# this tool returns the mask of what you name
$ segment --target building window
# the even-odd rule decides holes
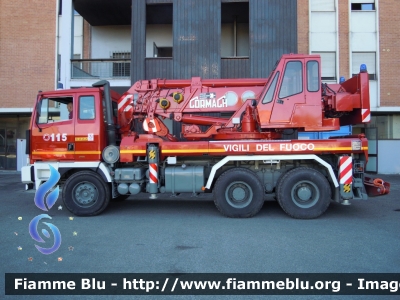
[[[131,56],[130,52],[115,52],[112,54],[112,58],[117,60],[121,60],[121,61],[113,63],[113,77],[129,77],[130,75],[130,60]]]
[[[16,169],[16,147],[16,134],[17,130],[14,126],[17,124],[11,124],[11,122],[6,124],[0,124],[0,169]]]
[[[376,53],[374,52],[353,52],[352,55],[352,76],[359,74],[361,64],[365,64],[366,65],[370,80],[377,80],[376,69]]]
[[[146,57],[173,57],[173,4],[158,4],[154,5],[150,4],[146,6]]]
[[[367,128],[377,128],[378,134],[377,140],[400,140],[400,115],[396,114],[391,115],[376,115],[371,117],[371,123],[367,124]]]
[[[335,0],[311,0],[311,11],[335,11]]]
[[[221,57],[248,57],[249,55],[249,2],[233,2],[229,3],[221,3]]]
[[[375,10],[375,3],[352,3],[351,6],[351,10],[354,11],[371,11]]]
[[[324,80],[336,80],[336,53],[334,52],[311,52],[314,54],[319,54],[321,57],[321,79]]]
[[[153,46],[153,57],[172,57],[173,52],[173,48],[171,47],[159,47],[154,41]]]
[[[311,53],[321,55],[321,79],[325,81],[336,81],[337,76],[336,71],[337,62],[336,61],[336,52],[338,41],[337,13],[336,0],[310,0],[311,11],[310,16],[310,49]]]

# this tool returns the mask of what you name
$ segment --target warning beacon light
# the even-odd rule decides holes
[[[360,69],[360,73],[366,73],[367,72],[367,68],[366,64],[361,64]]]

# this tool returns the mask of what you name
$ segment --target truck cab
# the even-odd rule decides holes
[[[39,92],[35,108],[32,115],[29,136],[30,157],[31,163],[38,161],[58,161],[62,162],[97,161],[101,160],[102,151],[107,144],[105,103],[103,88],[84,88],[52,91],[48,92]],[[116,126],[117,120],[117,101],[119,97],[118,93],[111,91],[112,104],[113,108],[113,121]]]
[[[284,55],[277,64],[270,77],[270,79],[259,102],[257,107],[261,128],[284,128],[290,126],[307,131],[318,130],[323,126],[325,130],[336,130],[340,127],[338,119],[333,126],[327,126],[327,124],[322,124],[323,120],[321,99],[320,66],[320,57],[317,55],[309,55],[307,56],[290,54],[292,55]]]

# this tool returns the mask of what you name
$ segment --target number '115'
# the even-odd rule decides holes
[[[53,132],[50,136],[51,141],[67,141],[67,134],[65,133],[61,134],[59,133],[55,135]]]

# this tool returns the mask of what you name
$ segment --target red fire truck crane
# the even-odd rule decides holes
[[[346,136],[323,140],[297,140],[297,131],[334,131],[345,125],[361,124],[370,121],[369,82],[366,68],[363,64],[359,74],[339,84],[321,84],[319,55],[282,55],[269,77],[264,79],[202,79],[197,77],[187,80],[154,79],[137,81],[122,97],[110,89],[108,81],[101,81],[88,88],[39,92],[27,137],[27,149],[31,162],[22,169],[22,182],[37,188],[50,177],[50,165],[60,172],[64,205],[74,214],[83,216],[100,214],[112,199],[122,199],[141,193],[148,193],[153,200],[161,193],[177,194],[184,193],[213,193],[214,202],[222,214],[231,217],[251,217],[260,210],[267,195],[273,195],[287,214],[296,218],[315,218],[324,213],[331,200],[347,205],[351,199],[367,199],[366,186],[376,195],[388,193],[390,185],[380,180],[364,179],[364,172],[368,157],[368,142],[363,134]],[[181,127],[181,134],[171,134],[173,128]],[[67,112],[67,105],[72,106],[72,115]]]

